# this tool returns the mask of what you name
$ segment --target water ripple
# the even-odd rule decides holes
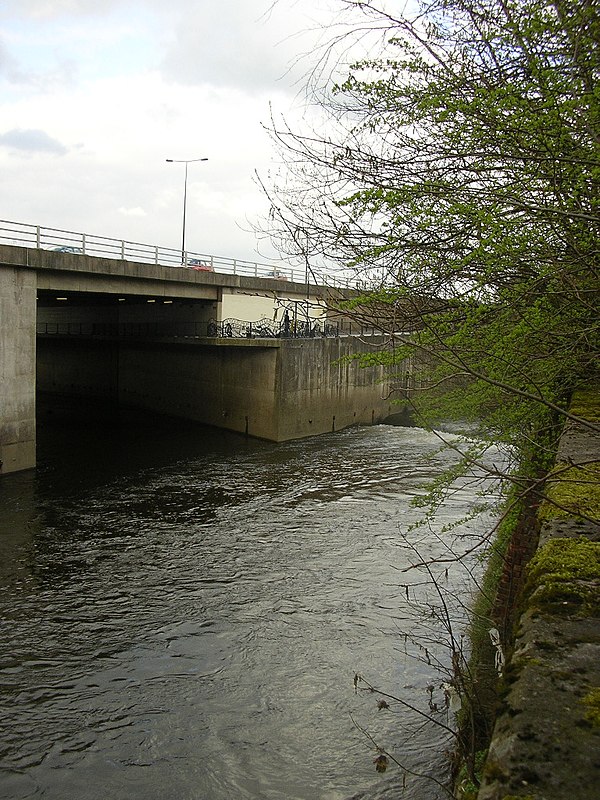
[[[371,698],[353,693],[352,677],[357,670],[424,703],[432,669],[414,657],[401,634],[413,624],[409,604],[426,592],[417,579],[401,572],[415,558],[400,536],[418,517],[409,500],[423,490],[424,481],[452,462],[433,435],[414,429],[371,427],[277,446],[184,426],[153,430],[151,438],[129,428],[82,435],[78,451],[71,432],[68,451],[47,432],[46,453],[64,453],[57,462],[43,455],[37,475],[5,477],[0,487],[5,514],[0,525],[0,712],[0,798],[61,800],[138,799],[342,800],[351,796],[372,799],[397,796],[397,780],[374,772],[369,744],[352,723],[350,712],[391,747],[399,746],[403,759],[421,767],[427,745],[433,747],[425,769],[442,769],[440,735],[427,729],[408,741],[395,719],[377,714]],[[439,527],[462,516],[476,500],[475,488],[467,486],[454,493],[439,516]],[[434,553],[444,545],[431,534],[419,544]],[[415,788],[411,797],[434,799],[430,785]],[[129,453],[125,464],[107,457],[106,448]],[[156,451],[164,455],[160,465],[148,461]],[[95,474],[86,474],[83,465],[96,465]]]

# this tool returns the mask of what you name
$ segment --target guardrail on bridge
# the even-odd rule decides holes
[[[296,269],[276,261],[265,263],[181,250],[88,234],[24,223],[0,220],[0,243],[17,246],[63,252],[174,267],[186,267],[203,271],[252,277],[272,278],[302,283],[306,281],[305,270]],[[354,283],[348,278],[311,272],[312,282],[316,280],[326,285],[349,288]]]

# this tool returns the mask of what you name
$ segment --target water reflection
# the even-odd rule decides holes
[[[46,424],[40,438],[41,463],[38,471],[4,478],[0,485],[0,587],[1,649],[0,797],[88,800],[105,797],[152,800],[167,798],[267,798],[291,800],[395,797],[402,780],[397,770],[381,776],[373,768],[373,743],[357,729],[354,719],[414,769],[444,773],[444,736],[430,726],[408,731],[400,714],[378,712],[374,697],[354,692],[355,671],[427,708],[427,685],[439,677],[405,645],[407,598],[419,593],[419,578],[400,571],[411,561],[399,535],[417,518],[409,499],[453,456],[439,453],[436,438],[417,429],[369,427],[278,446],[176,422],[132,418],[99,422],[94,430],[79,422]],[[437,525],[459,517],[477,500],[472,487],[457,492]],[[430,784],[411,785],[411,797],[436,798]],[[430,536],[420,547],[439,548],[439,541]]]

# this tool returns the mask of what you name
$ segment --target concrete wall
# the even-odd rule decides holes
[[[136,301],[130,297],[124,298],[122,302],[108,304],[91,303],[87,306],[79,296],[76,306],[71,302],[51,305],[42,303],[38,304],[37,324],[41,331],[45,324],[55,324],[72,323],[85,325],[108,323],[120,324],[137,323],[155,323],[160,325],[172,323],[178,324],[207,322],[216,318],[217,303],[209,301],[201,302],[174,302],[170,300],[162,300],[150,302]]]
[[[39,391],[81,397],[118,400],[119,372],[119,346],[116,342],[97,341],[76,337],[68,338],[40,337],[37,346],[37,386]]]
[[[477,800],[589,800],[598,796],[600,728],[600,433],[568,420],[560,442],[555,470],[548,477],[544,493],[559,505],[543,502],[538,512],[541,528],[537,550],[527,569],[528,578],[516,637],[505,672],[503,702],[498,714]],[[574,397],[571,412],[597,424],[600,419],[600,394],[594,392]]]
[[[137,344],[123,346],[120,351],[119,374],[119,397],[122,404],[143,408],[273,440],[277,439],[277,408],[274,390],[279,352],[277,347],[248,346],[243,340],[239,345],[164,345],[160,346]]]
[[[353,338],[291,340],[224,340],[218,343],[194,341],[174,344],[159,342],[94,342],[79,338],[50,337],[40,340],[38,360],[38,384],[41,391],[116,399],[120,404],[185,418],[275,441],[282,441],[340,429],[353,424],[369,424],[383,420],[392,410],[381,367],[360,369],[354,361],[339,363],[341,358],[373,347]]]
[[[0,474],[6,473],[35,466],[35,371],[36,349],[35,331],[36,309],[36,273],[13,268],[3,268],[0,272]]]
[[[232,318],[247,321],[257,321],[263,318],[282,321],[286,308],[292,320],[295,310],[301,320],[305,320],[306,294],[289,291],[275,291],[259,293],[255,290],[251,292],[240,289],[223,288],[222,292],[219,315],[219,320]],[[322,318],[326,313],[326,308],[323,302],[313,298],[309,304],[309,317],[313,319]]]
[[[277,378],[278,384],[276,388],[279,410],[278,440],[298,438],[315,433],[338,430],[353,424],[369,424],[380,422],[394,411],[389,397],[389,384],[384,378],[383,367],[360,368],[355,360],[343,360],[356,353],[372,352],[376,343],[381,344],[380,336],[365,342],[358,338],[344,336],[343,338],[289,339],[282,342],[281,359]]]

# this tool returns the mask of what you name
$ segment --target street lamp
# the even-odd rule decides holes
[[[201,161],[208,161],[208,158],[203,158],[184,160],[172,159],[165,159],[169,163],[185,163],[184,193],[183,202],[183,215],[182,238],[182,264],[186,263],[185,251],[186,211],[187,199],[187,186],[188,164]]]

